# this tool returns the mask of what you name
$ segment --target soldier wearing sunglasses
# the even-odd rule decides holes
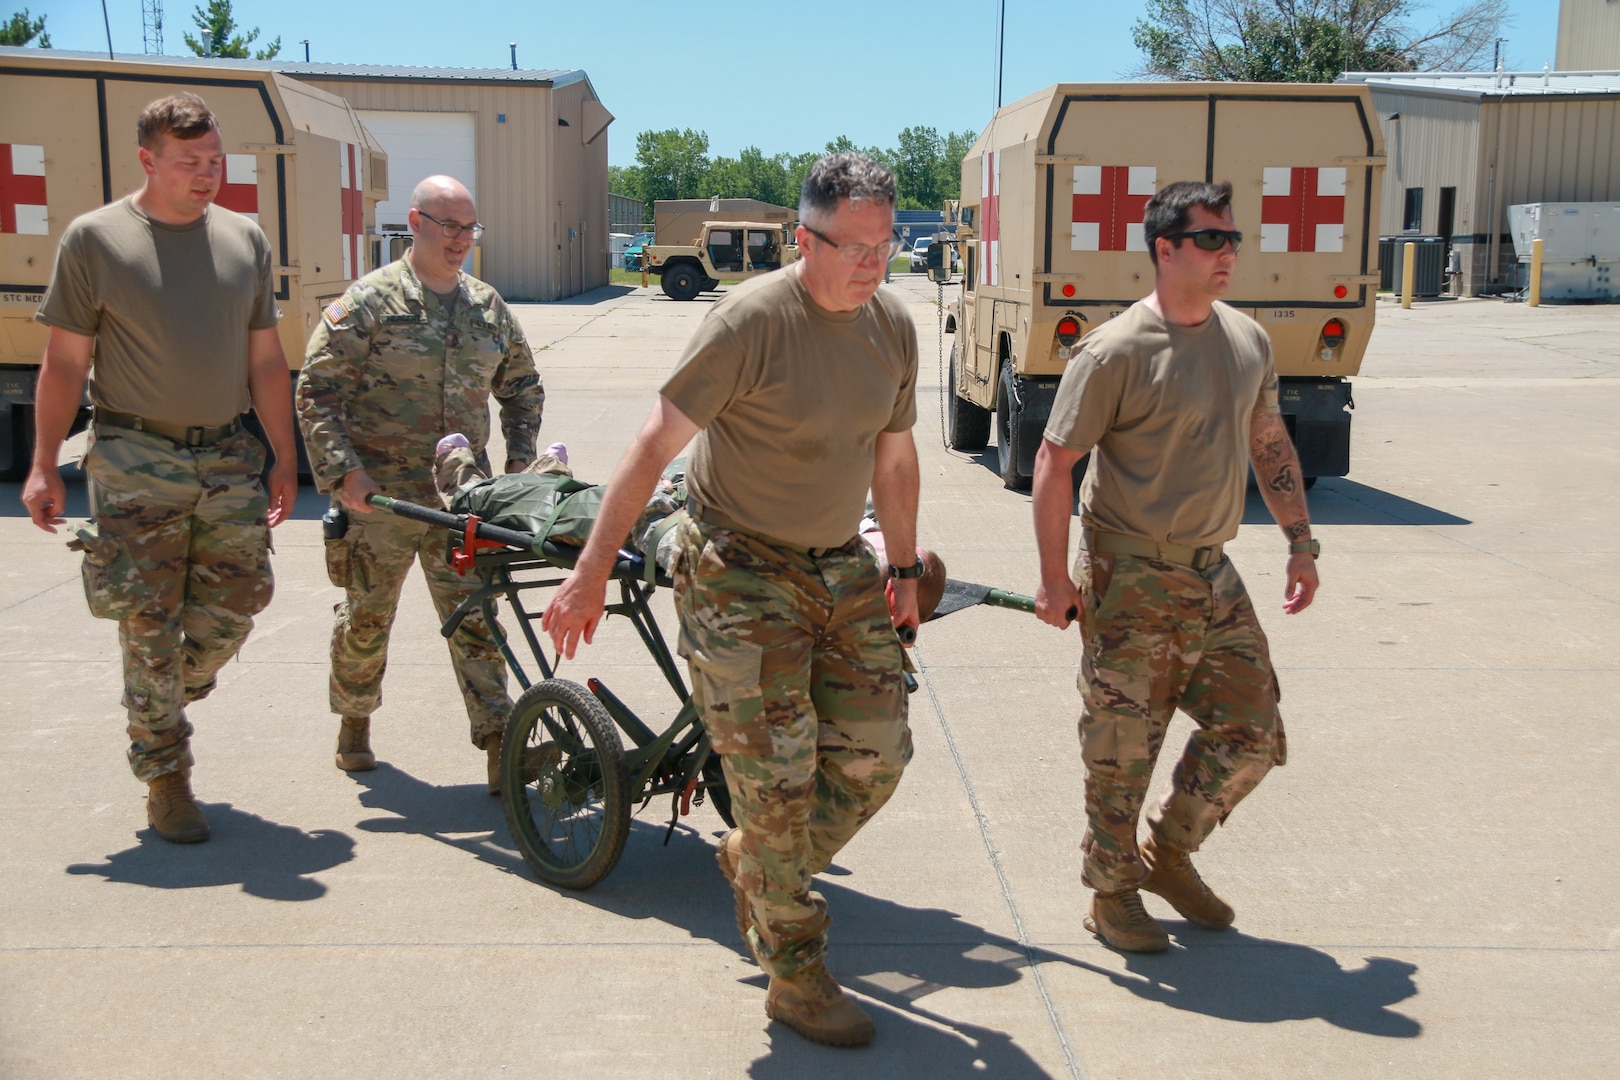
[[[1263,498],[1288,540],[1283,611],[1293,615],[1310,605],[1319,583],[1299,461],[1278,409],[1278,384],[1267,336],[1255,322],[1219,300],[1226,293],[1243,236],[1234,228],[1230,183],[1177,182],[1157,193],[1146,207],[1144,231],[1156,274],[1155,291],[1086,337],[1064,373],[1035,467],[1033,500],[1041,579],[1036,614],[1059,629],[1078,618],[1082,631],[1080,740],[1086,771],[1082,880],[1095,891],[1086,927],[1115,949],[1144,953],[1168,948],[1168,936],[1143,907],[1140,889],[1158,894],[1186,919],[1213,930],[1231,925],[1234,910],[1204,883],[1189,857],[1286,753],[1277,681],[1253,606],[1222,545],[1237,536],[1251,464]],[[1169,791],[1149,814],[1147,836],[1138,844],[1137,827],[1158,751],[1178,706],[1198,725],[1177,763]],[[1082,536],[1071,580],[1067,565],[1073,465],[1089,451],[1093,458],[1081,498]]]

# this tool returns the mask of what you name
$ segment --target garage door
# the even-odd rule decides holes
[[[411,193],[420,181],[430,175],[447,174],[462,182],[477,200],[475,115],[469,113],[403,112],[359,110],[359,115],[369,131],[380,141],[388,156],[389,198],[377,205],[376,222],[379,233],[401,235],[408,234],[407,214]],[[472,266],[469,252],[468,270]]]

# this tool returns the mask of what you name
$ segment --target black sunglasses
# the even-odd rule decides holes
[[[1226,243],[1230,241],[1234,255],[1241,249],[1242,235],[1241,231],[1205,228],[1201,229],[1164,234],[1163,238],[1175,241],[1185,238],[1191,239],[1197,248],[1207,251],[1219,251]]]

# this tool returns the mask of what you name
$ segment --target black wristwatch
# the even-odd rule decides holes
[[[1314,559],[1319,557],[1320,551],[1320,542],[1315,539],[1292,541],[1289,546],[1290,554],[1310,554]]]
[[[926,566],[920,557],[910,566],[901,566],[891,565],[889,569],[890,577],[898,579],[918,579],[924,575]]]

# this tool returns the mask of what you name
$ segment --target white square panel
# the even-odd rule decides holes
[[[1264,252],[1284,252],[1288,251],[1289,224],[1263,223],[1261,227],[1260,250]]]
[[[40,235],[49,235],[47,207],[43,205],[26,205],[20,204],[15,207],[16,230],[17,234]]]
[[[39,145],[25,144],[11,144],[12,170],[15,175],[45,176],[43,147]]]
[[[255,155],[241,154],[227,154],[226,159],[226,182],[233,184],[257,184],[257,159]]]
[[[1082,165],[1073,167],[1074,195],[1096,195],[1101,193],[1101,166]]]
[[[1146,195],[1150,196],[1156,193],[1156,167],[1139,167],[1133,166],[1128,168],[1127,193],[1131,195]]]
[[[1347,169],[1340,167],[1325,168],[1318,169],[1316,194],[1320,196],[1342,196],[1346,195]]]
[[[1288,167],[1263,167],[1263,196],[1287,196],[1291,191],[1292,169]]]
[[[1080,251],[1100,251],[1100,224],[1095,222],[1074,222],[1071,227],[1071,250]]]
[[[1315,229],[1315,242],[1314,251],[1319,252],[1342,252],[1344,248],[1344,225],[1340,224],[1318,224]]]
[[[1126,228],[1126,251],[1147,252],[1148,248],[1145,239],[1145,227],[1143,223],[1127,223]]]

